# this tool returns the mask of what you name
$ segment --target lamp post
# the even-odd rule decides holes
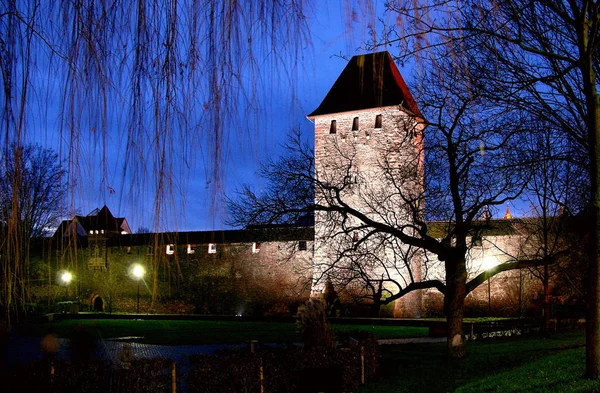
[[[71,273],[67,271],[66,271],[62,273],[61,278],[61,279],[65,285],[66,296],[65,300],[68,301],[69,296],[68,291],[69,284],[73,278]]]
[[[140,281],[143,277],[145,270],[143,266],[138,264],[135,264],[133,268],[132,273],[134,277],[137,281],[137,312],[139,315],[140,309],[139,305],[140,303]]]
[[[495,258],[491,256],[490,256],[485,257],[484,255],[483,259],[482,268],[486,271],[496,266],[497,262]],[[487,280],[488,302],[488,313],[491,317],[492,310],[491,297],[491,283],[490,279],[491,277],[488,271],[487,273]]]

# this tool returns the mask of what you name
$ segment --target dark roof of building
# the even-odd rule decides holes
[[[418,107],[391,56],[387,51],[355,56],[351,59],[332,87],[319,107],[308,116],[310,117],[327,114],[397,105],[401,105],[417,116],[422,117]]]
[[[107,241],[107,245],[112,246],[128,246],[153,245],[156,239],[159,244],[206,244],[211,243],[222,244],[262,242],[285,241],[296,241],[303,240],[310,241],[314,240],[314,227],[274,227],[269,228],[234,230],[206,231],[187,232],[151,233],[122,235],[114,237]]]
[[[65,235],[73,228],[72,224],[77,222],[77,234],[81,236],[85,236],[89,230],[103,230],[111,232],[120,232],[124,229],[129,230],[129,227],[125,218],[118,218],[114,217],[107,206],[104,206],[100,209],[96,209],[86,216],[77,215],[71,220],[66,220],[62,221],[54,235]]]
[[[474,221],[472,228],[473,230],[480,231],[480,234],[484,236],[505,236],[514,234],[523,224],[523,220],[514,218],[510,219],[495,219]],[[453,227],[454,223],[446,221],[431,221],[427,223],[428,227],[428,234],[435,238],[442,238],[448,234]]]

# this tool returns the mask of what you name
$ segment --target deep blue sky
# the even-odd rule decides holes
[[[115,216],[126,217],[134,233],[140,227],[161,231],[182,231],[226,229],[227,213],[223,199],[227,196],[234,196],[236,190],[242,183],[251,184],[260,190],[261,184],[257,175],[261,163],[282,153],[281,146],[295,128],[299,127],[305,139],[313,143],[313,124],[305,117],[318,106],[352,56],[365,53],[365,42],[370,41],[373,27],[377,38],[381,37],[384,24],[396,23],[394,16],[384,13],[384,0],[316,0],[310,3],[314,8],[309,15],[310,42],[299,53],[298,63],[300,68],[293,78],[294,89],[289,86],[290,80],[281,75],[271,75],[268,69],[262,70],[259,97],[253,103],[262,109],[254,120],[243,119],[240,124],[224,125],[237,127],[223,146],[224,179],[219,183],[212,178],[212,162],[206,146],[173,146],[175,151],[188,151],[184,159],[174,158],[174,170],[170,175],[173,181],[168,211],[161,214],[160,223],[156,222],[153,201],[155,195],[151,182],[133,182],[127,178],[131,167],[124,169],[125,134],[122,130],[127,108],[117,107],[107,115],[107,136],[94,130],[87,132],[75,162],[68,165],[79,167],[79,171],[72,176],[73,182],[66,199],[66,207],[70,214],[87,214],[96,208],[107,205]],[[64,159],[71,147],[69,136],[60,131],[60,99],[63,87],[52,81],[45,64],[36,64],[37,85],[33,94],[40,107],[29,120],[29,139],[56,150]],[[404,78],[409,84],[413,77],[411,67],[398,67]],[[386,47],[394,55],[395,48]],[[83,114],[82,125],[87,120]]]
[[[285,142],[293,127],[299,127],[306,139],[312,142],[313,125],[305,116],[318,106],[347,63],[345,59],[365,52],[362,48],[368,37],[367,25],[373,22],[374,15],[363,9],[363,1],[334,1],[318,0],[313,3],[315,8],[309,19],[312,46],[307,46],[302,52],[300,61],[301,69],[295,103],[291,89],[286,89],[275,75],[270,81],[268,75],[264,76],[266,95],[273,101],[261,104],[268,109],[259,119],[250,143],[246,140],[232,138],[226,147],[225,162],[225,176],[221,191],[216,190],[210,175],[210,162],[202,157],[197,157],[195,162],[187,162],[180,174],[188,180],[181,183],[187,187],[174,190],[176,209],[181,215],[163,217],[160,230],[175,230],[182,231],[220,229],[227,228],[225,204],[217,204],[217,208],[213,207],[214,198],[223,198],[223,194],[232,195],[240,184],[245,183],[261,186],[256,175],[260,164],[267,158],[281,154],[280,145]],[[74,206],[80,214],[87,214],[95,208],[106,204],[116,216],[125,216],[134,232],[141,226],[153,228],[152,195],[144,191],[132,197],[128,192],[119,192],[130,186],[122,184],[122,168],[117,164],[112,166],[107,181],[115,193],[98,190],[98,184],[83,184],[84,191],[80,197],[74,199]],[[373,1],[378,10],[377,17],[385,18],[382,1]],[[94,159],[84,164],[94,171]],[[408,78],[409,69],[400,70]],[[121,142],[112,139],[108,142],[116,145]],[[378,21],[378,30],[382,27]],[[359,17],[352,18],[352,13]]]

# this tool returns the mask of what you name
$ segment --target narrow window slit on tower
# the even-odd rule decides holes
[[[332,120],[331,122],[330,129],[330,134],[336,134],[337,130],[337,127],[336,120]]]
[[[359,119],[358,117],[354,117],[353,121],[352,130],[355,131],[359,130]]]
[[[381,115],[376,115],[375,124],[375,128],[382,128],[382,115],[380,114]]]

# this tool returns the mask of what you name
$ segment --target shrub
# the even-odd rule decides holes
[[[304,305],[299,307],[297,317],[297,322],[306,348],[321,347],[330,348],[334,346],[333,334],[327,322],[327,306],[325,300],[318,298],[310,298]]]
[[[267,349],[254,354],[247,351],[234,351],[217,355],[195,355],[190,358],[190,370],[188,376],[188,391],[193,392],[243,392],[288,393],[310,391],[341,391],[348,392],[357,391],[361,384],[361,350],[363,359],[365,382],[375,379],[379,362],[379,357],[376,339],[370,333],[356,331],[351,334],[352,338],[346,337],[346,346],[338,348],[326,347],[294,347],[283,349]]]
[[[111,374],[110,366],[106,363],[93,361],[84,363],[61,360],[50,361],[39,361],[33,362],[23,365],[17,365],[12,371],[9,378],[4,380],[5,391],[24,392],[44,391],[45,392],[79,392],[98,393],[110,391],[109,387],[110,383],[110,378],[106,378]]]
[[[171,391],[171,374],[170,374],[172,363],[171,359],[161,358],[153,358],[151,359],[142,358],[131,361],[131,368],[127,370],[121,370],[119,374],[119,391],[130,393],[137,392],[164,392],[166,393]]]
[[[219,392],[225,393],[246,391],[247,392],[260,392],[260,358],[255,354],[248,352],[232,352],[226,355],[195,355],[190,358],[190,369],[188,375],[188,390],[191,392],[206,393]]]

